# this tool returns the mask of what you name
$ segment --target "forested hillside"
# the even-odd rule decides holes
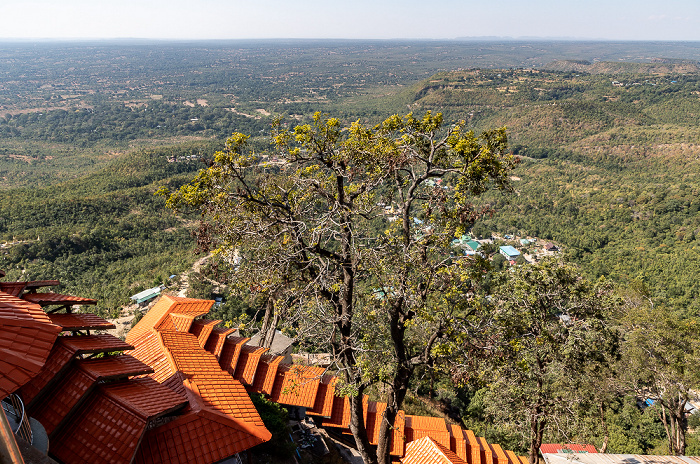
[[[700,133],[697,129],[697,118],[700,114],[700,74],[661,73],[650,64],[648,73],[591,74],[529,70],[463,71],[438,74],[423,83],[415,93],[413,108],[443,111],[451,119],[468,119],[477,130],[506,125],[511,147],[523,159],[516,171],[516,195],[490,198],[497,214],[481,224],[490,231],[503,234],[532,235],[562,244],[567,258],[581,264],[593,277],[608,276],[621,285],[644,283],[653,295],[683,313],[698,315],[700,307],[696,300],[700,287],[693,276],[700,263],[700,219],[699,215]],[[597,69],[620,68],[619,64],[597,63]]]
[[[129,304],[129,296],[143,289],[167,282],[169,276],[189,268],[193,260],[193,249],[187,220],[164,211],[164,201],[153,193],[163,184],[179,186],[204,165],[197,157],[199,153],[213,151],[213,145],[191,144],[165,149],[139,150],[116,159],[97,172],[71,181],[44,187],[22,188],[0,193],[0,268],[7,271],[8,278],[19,280],[59,279],[63,285],[61,291],[89,296],[99,300],[98,310],[116,314],[121,305]]]

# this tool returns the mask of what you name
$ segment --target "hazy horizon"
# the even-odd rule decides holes
[[[440,0],[430,5],[414,0],[356,0],[351,3],[330,3],[313,0],[290,2],[279,0],[259,0],[255,3],[238,1],[204,0],[197,2],[182,0],[124,0],[120,2],[77,0],[31,0],[13,3],[0,1],[0,40],[97,40],[102,39],[177,40],[319,39],[368,40],[523,40],[632,41],[700,41],[700,2],[688,0],[669,0],[665,2],[620,0],[616,2],[593,0],[585,2],[538,0],[504,0],[497,5],[474,1]]]

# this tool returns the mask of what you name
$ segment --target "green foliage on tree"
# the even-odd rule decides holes
[[[501,274],[492,299],[486,308],[489,323],[482,325],[482,331],[472,351],[481,354],[468,361],[464,374],[487,385],[488,391],[485,411],[498,421],[518,424],[529,440],[529,457],[531,464],[538,462],[539,450],[546,428],[570,414],[569,404],[580,384],[580,379],[588,374],[590,366],[605,365],[617,348],[617,334],[607,323],[611,311],[617,304],[610,285],[604,282],[592,283],[581,277],[578,270],[572,266],[555,260],[544,260],[540,263],[515,266]]]
[[[478,137],[459,124],[443,129],[442,115],[427,113],[423,118],[393,116],[371,128],[356,122],[344,128],[338,119],[315,115],[312,123],[289,130],[279,126],[275,135],[276,157],[284,161],[278,169],[247,147],[248,137],[235,133],[227,142],[226,150],[215,153],[214,164],[169,197],[167,205],[176,209],[195,209],[203,217],[197,238],[229,266],[239,289],[265,295],[268,301],[266,320],[280,319],[306,343],[330,350],[350,397],[351,411],[350,429],[365,462],[389,462],[389,441],[394,422],[417,366],[429,364],[434,358],[448,355],[453,319],[473,309],[463,304],[475,290],[484,261],[452,259],[451,241],[462,235],[484,211],[471,206],[472,199],[493,187],[507,190],[514,160],[508,151],[505,130],[486,131]],[[388,393],[376,454],[369,443],[363,421],[362,396],[367,387],[381,381]],[[395,220],[390,221],[385,208],[394,210]]]
[[[291,429],[288,424],[289,418],[287,409],[280,405],[265,398],[263,394],[250,394],[251,400],[266,428],[271,433],[272,437],[269,441],[257,447],[255,449],[278,458],[287,459],[293,456],[295,451],[296,447],[290,440]]]
[[[700,344],[697,336],[700,329],[700,322],[696,317],[680,318],[661,305],[655,305],[643,298],[631,301],[631,307],[627,314],[623,364],[623,377],[640,398],[652,400],[666,433],[668,453],[674,455],[685,455],[687,445],[688,421],[686,406],[693,395],[693,389],[700,385],[700,372],[697,367],[700,362]]]

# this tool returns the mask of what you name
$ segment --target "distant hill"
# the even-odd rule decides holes
[[[683,74],[700,72],[700,65],[697,61],[657,58],[648,63],[630,62],[613,62],[609,61],[590,63],[592,62],[581,60],[559,60],[549,63],[543,67],[544,70],[566,72],[572,72],[594,74],[618,74],[625,73],[657,75]]]

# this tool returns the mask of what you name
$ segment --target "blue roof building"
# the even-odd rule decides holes
[[[500,246],[500,253],[510,261],[516,260],[519,255],[520,257],[520,252],[512,246],[508,245],[509,246]]]

